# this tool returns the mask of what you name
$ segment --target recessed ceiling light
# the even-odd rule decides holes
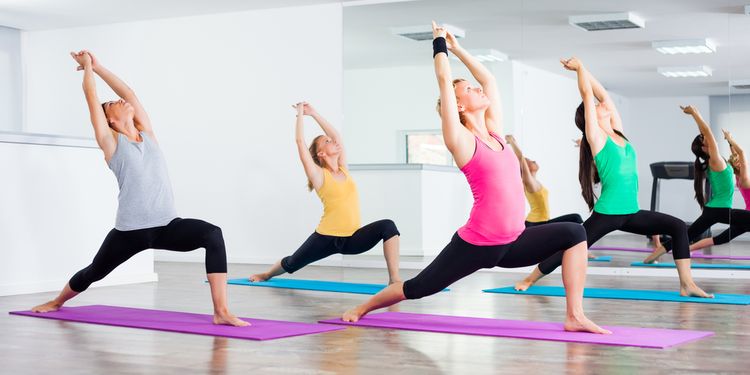
[[[645,21],[639,17],[630,12],[619,13],[599,14],[592,15],[570,16],[569,19],[569,23],[574,26],[582,29],[588,31],[616,30],[621,29],[645,28]]]
[[[712,70],[710,67],[703,65],[699,66],[690,66],[668,67],[659,67],[656,71],[664,76],[673,78],[676,77],[682,78],[689,77],[707,77],[712,75]]]
[[[652,47],[663,54],[690,54],[713,53],[717,50],[715,44],[707,39],[694,39],[692,40],[672,40],[656,41],[652,42]]]
[[[428,24],[423,25],[391,28],[393,34],[417,41],[431,40],[433,39],[432,26]],[[458,39],[465,37],[465,30],[455,26],[447,24],[442,24],[444,28]]]

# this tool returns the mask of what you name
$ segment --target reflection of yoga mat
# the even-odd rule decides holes
[[[230,279],[228,283],[234,285],[256,286],[263,287],[306,290],[346,293],[363,294],[374,295],[387,286],[383,284],[364,284],[314,280],[289,279],[281,278],[274,278],[268,281],[262,282],[251,282],[245,278],[243,279]],[[448,292],[448,289],[443,290]]]
[[[620,299],[625,300],[641,300],[654,301],[677,302],[689,302],[715,304],[750,305],[750,295],[726,294],[715,294],[715,298],[682,297],[675,291],[637,290],[617,289],[595,288],[584,288],[584,298]],[[565,295],[565,288],[557,286],[532,286],[526,291],[517,291],[512,287],[507,287],[483,290],[484,292],[493,293],[564,297]]]
[[[614,333],[606,335],[578,332],[564,332],[562,323],[557,323],[479,318],[392,312],[386,312],[366,316],[356,323],[343,322],[340,318],[321,321],[325,323],[380,328],[385,328],[409,330],[487,336],[520,338],[542,340],[585,343],[652,348],[666,348],[713,335],[714,332],[627,327],[617,326],[605,326]]]
[[[728,264],[711,264],[695,263],[691,263],[691,268],[696,269],[750,269],[750,265]],[[675,263],[662,263],[646,264],[642,262],[635,262],[630,264],[631,266],[640,267],[670,268],[676,268]]]
[[[750,260],[750,256],[723,255],[706,254],[701,251],[696,251],[691,253],[691,258],[711,259],[734,260]]]
[[[212,315],[166,311],[99,305],[92,306],[64,307],[57,311],[45,313],[36,313],[29,311],[16,311],[9,314],[68,321],[164,331],[255,340],[265,340],[326,332],[336,330],[324,325],[294,322],[241,318],[252,325],[245,327],[235,327],[223,325],[216,325],[212,323]]]
[[[606,246],[593,246],[588,249],[593,250],[599,250],[616,251],[639,252],[647,253],[651,253],[653,249],[643,248],[632,248],[626,247]]]
[[[612,260],[612,256],[599,256],[597,257],[592,259],[591,257],[589,260],[591,262],[609,262]]]

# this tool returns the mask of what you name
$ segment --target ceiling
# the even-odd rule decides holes
[[[750,0],[518,0],[280,0],[132,0],[128,1],[94,0],[0,0],[0,25],[26,30],[50,29],[260,9],[335,3],[344,3],[344,67],[361,68],[431,64],[429,42],[415,42],[390,34],[391,27],[427,24],[433,19],[465,28],[468,37],[461,42],[467,48],[494,48],[525,64],[561,74],[558,58],[573,55],[579,56],[610,90],[630,96],[727,95],[729,80],[750,79],[750,16],[744,15],[743,8]],[[631,11],[645,19],[647,28],[615,31],[587,32],[568,25],[568,15]],[[650,42],[655,40],[709,38],[717,44],[718,52],[711,55],[662,55],[651,48]],[[710,65],[714,76],[705,78],[669,79],[655,73],[658,66]]]
[[[589,68],[609,89],[628,96],[727,95],[729,80],[750,79],[750,16],[744,15],[744,7],[750,0],[630,0],[626,1],[604,0],[463,0],[425,0],[421,1],[344,8],[344,62],[346,69],[431,64],[430,42],[414,42],[391,34],[390,27],[428,24],[432,19],[466,29],[466,38],[460,42],[467,49],[493,48],[509,55],[511,59],[549,71],[567,74],[560,69],[559,58],[575,55],[581,58]],[[568,16],[631,11],[645,19],[645,29],[586,32],[568,24]],[[663,55],[650,47],[653,40],[708,38],[717,44],[717,53],[709,55]],[[713,76],[705,78],[666,78],[655,72],[659,66],[685,66],[706,65],[713,67]]]

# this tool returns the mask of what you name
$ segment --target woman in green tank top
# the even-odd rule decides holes
[[[683,112],[691,116],[698,126],[700,133],[692,142],[691,149],[696,157],[694,166],[695,170],[694,183],[695,197],[702,209],[702,214],[688,227],[688,235],[690,242],[698,241],[690,246],[690,252],[709,246],[723,244],[750,230],[750,211],[732,208],[735,180],[734,169],[720,154],[717,142],[710,127],[705,121],[698,110],[692,106],[682,107]],[[699,241],[701,234],[717,223],[730,224],[730,227],[719,235],[715,237]],[[711,188],[712,195],[706,203],[703,193],[706,178]],[[652,262],[665,252],[661,251],[654,253],[643,262]],[[728,132],[724,131],[724,137],[729,141],[731,146],[733,142]],[[665,246],[668,247],[669,242],[665,242]]]
[[[664,213],[640,210],[638,204],[638,181],[636,152],[623,133],[622,121],[614,102],[600,83],[591,74],[576,57],[561,61],[564,68],[577,73],[578,86],[583,101],[576,111],[575,122],[583,137],[580,145],[579,180],[584,198],[592,214],[583,224],[586,230],[588,246],[592,245],[607,234],[617,230],[644,235],[668,234],[672,237],[675,245],[673,253],[680,280],[680,295],[713,298],[694,283],[691,273],[689,245],[686,225],[683,221]],[[562,254],[558,253],[539,264],[530,275],[516,285],[516,289],[525,290],[543,276],[550,273],[561,264]],[[596,201],[593,187],[594,183],[601,183],[601,196]]]

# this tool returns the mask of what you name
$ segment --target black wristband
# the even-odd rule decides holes
[[[447,54],[448,52],[446,40],[444,37],[438,37],[434,39],[433,40],[433,58],[438,54],[442,52]]]

